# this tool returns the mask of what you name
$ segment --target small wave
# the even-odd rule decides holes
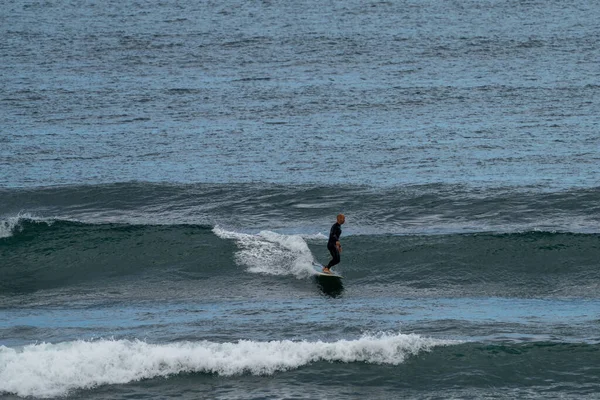
[[[23,189],[0,189],[0,207],[5,213],[0,220],[23,210],[59,220],[78,221],[85,224],[172,225],[235,226],[245,231],[271,230],[276,226],[279,232],[287,234],[313,232],[328,228],[334,215],[344,210],[348,219],[344,236],[383,234],[414,235],[443,235],[490,232],[505,233],[533,230],[542,230],[579,233],[598,233],[600,188],[575,188],[559,191],[548,191],[533,187],[478,188],[459,185],[426,185],[391,187],[280,185],[230,184],[157,184],[145,182],[128,182],[104,185],[92,185]],[[10,233],[5,223],[1,228],[4,236]]]
[[[342,362],[346,363],[357,362],[397,365],[404,362],[406,358],[422,351],[430,351],[433,347],[455,344],[460,342],[427,338],[414,334],[380,334],[366,335],[356,340],[340,340],[333,342],[291,341],[287,340],[263,342],[241,340],[235,343],[218,343],[206,341],[153,344],[138,340],[115,340],[77,341],[54,344],[46,343],[29,345],[21,349],[16,349],[0,346],[0,392],[11,393],[21,396],[50,397],[66,395],[72,390],[89,389],[106,384],[124,384],[129,382],[158,377],[166,377],[181,373],[205,373],[229,376],[244,374],[268,375],[297,368],[317,361]]]
[[[54,221],[50,220],[37,218],[32,215],[28,213],[20,213],[15,216],[10,217],[6,217],[0,220],[0,239],[9,237],[13,236],[17,232],[22,231],[23,227],[23,222],[28,221],[42,222],[45,223],[50,224]]]

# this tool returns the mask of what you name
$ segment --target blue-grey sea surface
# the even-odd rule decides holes
[[[253,182],[391,185],[439,182],[479,185],[540,185],[545,187],[598,186],[599,138],[600,29],[597,3],[586,1],[413,1],[200,1],[105,1],[10,1],[0,10],[0,69],[1,185],[6,186],[41,186],[61,184],[94,184],[136,180],[158,182]]]

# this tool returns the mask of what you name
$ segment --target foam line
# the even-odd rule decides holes
[[[143,341],[116,340],[77,341],[54,344],[46,343],[29,345],[19,349],[0,346],[0,392],[45,398],[65,395],[76,389],[89,389],[106,384],[124,384],[129,382],[184,373],[209,373],[227,376],[243,374],[266,375],[289,370],[318,361],[342,362],[346,363],[359,362],[396,365],[405,361],[407,357],[440,346],[454,344],[458,342],[426,338],[413,334],[380,334],[364,336],[356,340],[341,340],[330,342],[291,341],[287,340],[263,342],[243,340],[233,343],[220,343],[205,341],[162,344],[151,344]]]

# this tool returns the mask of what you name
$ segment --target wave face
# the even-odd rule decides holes
[[[253,234],[195,225],[158,225],[90,224],[63,221],[43,222],[26,219],[19,222],[18,232],[7,238],[0,239],[1,273],[4,278],[0,283],[3,292],[23,293],[45,289],[96,284],[132,284],[134,279],[141,277],[162,283],[214,279],[227,275],[231,285],[243,285],[251,275],[284,276],[304,279],[314,274],[312,264],[327,261],[326,238],[321,234],[305,236],[297,234],[289,235],[264,230]],[[345,238],[342,271],[347,278],[360,281],[361,285],[393,285],[400,293],[417,295],[436,295],[555,296],[595,296],[600,285],[600,274],[596,265],[600,248],[598,234],[583,234],[540,232],[505,234],[468,234],[403,236],[358,235]]]
[[[382,191],[359,188],[322,188],[186,186],[124,184],[105,187],[49,188],[32,191],[12,190],[2,197],[4,210],[23,208],[5,215],[0,224],[1,290],[16,293],[108,281],[121,283],[143,276],[154,281],[171,282],[206,279],[227,274],[239,285],[251,275],[291,276],[303,280],[312,274],[313,262],[327,263],[326,238],[331,220],[338,210],[344,210],[348,216],[343,235],[345,250],[341,267],[348,278],[361,280],[362,284],[382,285],[386,281],[409,293],[455,294],[517,296],[563,296],[573,293],[591,297],[599,287],[598,259],[600,247],[598,243],[599,192],[595,190],[578,190],[562,193],[516,193],[505,190],[492,197],[460,188],[432,187]]]

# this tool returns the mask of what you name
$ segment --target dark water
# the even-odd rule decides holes
[[[16,216],[3,220],[0,242],[0,338],[0,381],[5,394],[40,397],[107,398],[137,397],[234,398],[396,397],[399,393],[411,397],[595,397],[600,387],[598,362],[600,313],[599,233],[593,227],[599,216],[597,188],[535,194],[514,189],[481,191],[449,186],[413,186],[400,189],[377,189],[360,187],[136,184],[3,190],[1,206]],[[314,277],[312,262],[327,260],[326,241],[327,219],[337,208],[347,210],[341,281]]]
[[[194,399],[365,398],[598,398],[600,391],[600,252],[599,105],[600,9],[594,2],[524,1],[257,1],[242,2],[18,1],[0,6],[0,352],[0,398],[66,398],[81,399],[176,398]],[[327,263],[326,235],[338,212],[346,213],[340,281],[315,277],[312,263]]]

